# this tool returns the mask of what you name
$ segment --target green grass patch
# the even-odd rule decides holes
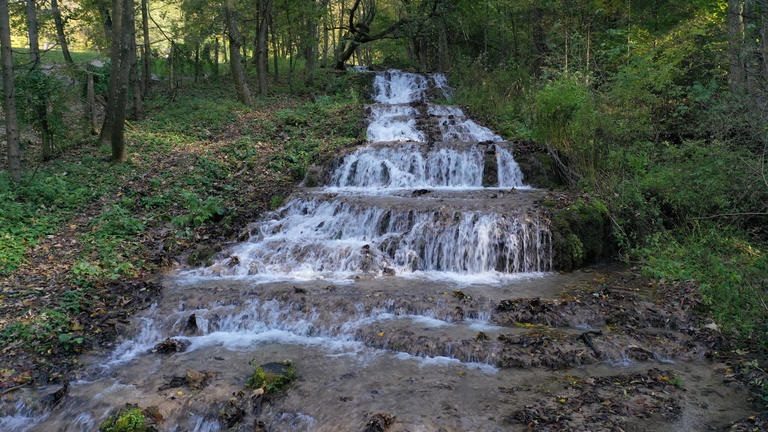
[[[643,261],[643,270],[646,275],[660,279],[681,281],[694,280],[700,284],[705,303],[712,313],[716,321],[726,332],[733,333],[744,339],[752,339],[761,344],[763,348],[768,348],[768,303],[766,290],[768,279],[768,256],[764,245],[755,244],[736,229],[712,225],[702,225],[690,231],[671,233],[661,233],[654,236],[646,247],[638,251]]]

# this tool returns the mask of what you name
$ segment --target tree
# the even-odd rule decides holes
[[[728,30],[728,47],[730,64],[729,71],[729,85],[732,92],[740,92],[744,90],[746,78],[746,73],[742,58],[743,54],[744,29],[743,12],[743,4],[742,0],[728,0],[727,24]]]
[[[30,50],[29,51],[31,61],[36,68],[40,61],[39,42],[39,34],[38,27],[37,10],[35,0],[26,0],[26,16]]]
[[[438,15],[439,7],[443,0],[429,0],[428,2],[411,5],[409,1],[403,3],[415,10],[428,9],[427,14],[414,17],[406,15],[378,32],[372,32],[372,26],[377,13],[377,0],[355,0],[347,15],[348,19],[347,31],[338,46],[335,62],[336,70],[344,70],[346,63],[361,45],[394,36],[395,36],[408,25],[418,26]]]
[[[269,20],[271,13],[271,0],[258,0],[258,17],[259,17],[256,48],[258,83],[259,94],[263,96],[267,91],[267,64],[268,60],[267,45],[268,40]]]
[[[229,41],[230,63],[230,67],[238,97],[241,102],[247,105],[253,105],[253,99],[245,77],[240,50],[242,46],[242,37],[238,28],[234,0],[225,0],[225,4],[224,9]]]
[[[15,101],[15,95],[13,62],[11,45],[8,2],[7,0],[0,0],[0,50],[2,65],[3,87],[6,137],[8,150],[8,170],[13,180],[17,182],[21,180],[21,159],[19,143],[19,132]]]
[[[59,7],[58,0],[51,0],[51,11],[54,19],[55,29],[56,27],[57,40],[61,48],[63,56],[66,62],[71,65],[75,63],[74,62],[69,50],[68,43],[66,36],[64,23],[61,12]]]
[[[109,88],[109,98],[100,140],[104,143],[110,142],[112,150],[112,161],[117,162],[123,162],[127,159],[127,155],[124,137],[126,110],[128,95],[128,88],[130,84],[130,75],[133,63],[133,57],[131,50],[135,43],[134,0],[113,0],[111,15],[111,68]]]

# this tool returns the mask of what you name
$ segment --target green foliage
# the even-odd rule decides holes
[[[296,107],[281,110],[276,113],[278,121],[278,131],[289,138],[284,144],[284,151],[276,154],[270,162],[269,167],[276,171],[289,173],[296,181],[303,179],[310,164],[317,162],[316,157],[322,154],[326,155],[341,147],[355,142],[360,132],[360,111],[349,108],[357,105],[357,100],[346,95],[317,97],[314,101]]]
[[[711,224],[700,224],[690,230],[685,230],[674,233],[660,233],[653,235],[646,247],[639,250],[638,255],[642,258],[644,272],[649,276],[669,280],[695,280],[700,284],[705,304],[709,307],[718,323],[728,332],[734,332],[744,339],[752,338],[768,349],[768,310],[766,306],[765,276],[768,272],[768,257],[763,246],[751,242],[737,230]]]
[[[45,355],[55,352],[73,352],[79,350],[85,339],[80,333],[71,330],[70,324],[72,317],[64,309],[45,309],[27,321],[17,321],[11,323],[0,331],[0,341],[4,346],[16,343],[22,343],[30,347],[40,354]],[[72,302],[68,305],[72,308]]]
[[[255,368],[254,372],[249,377],[246,383],[246,386],[253,389],[263,388],[267,394],[272,394],[281,391],[296,379],[296,373],[295,366],[290,362],[286,361],[285,363],[276,365],[274,369],[281,369],[272,371],[272,367],[268,370],[261,366]]]
[[[611,255],[612,249],[611,227],[608,218],[608,210],[603,202],[596,200],[587,201],[580,200],[566,208],[555,211],[552,221],[552,235],[553,251],[555,258],[555,268],[562,270],[571,270],[607,257]]]
[[[150,425],[148,420],[140,408],[132,406],[128,406],[122,409],[116,414],[108,418],[99,425],[99,432],[148,432],[154,429]]]
[[[566,156],[570,162],[570,167],[578,177],[591,179],[595,177],[601,158],[600,146],[596,141],[599,116],[590,90],[581,77],[566,75],[548,83],[535,95],[533,131],[534,139],[551,146],[560,153]]]
[[[182,191],[180,195],[183,202],[185,213],[173,218],[172,221],[177,227],[195,227],[214,219],[219,219],[227,213],[222,199],[217,197],[209,197],[202,199],[197,193],[186,191]]]

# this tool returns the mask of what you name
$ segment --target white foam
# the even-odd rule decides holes
[[[437,367],[454,367],[459,366],[471,369],[475,369],[487,374],[495,374],[500,370],[496,367],[486,363],[470,362],[463,362],[454,358],[443,356],[416,356],[408,353],[400,352],[394,355],[394,357],[400,360],[409,361],[417,361],[421,366],[426,367],[432,366]]]

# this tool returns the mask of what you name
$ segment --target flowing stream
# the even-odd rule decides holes
[[[90,431],[125,402],[156,408],[163,418],[161,430],[209,432],[227,429],[218,415],[224,404],[241,389],[254,364],[290,359],[301,377],[284,396],[263,409],[260,418],[266,430],[361,430],[369,413],[381,411],[396,414],[400,430],[510,430],[503,419],[513,407],[537,400],[531,386],[567,374],[540,369],[500,370],[497,360],[504,346],[495,343],[480,351],[471,343],[481,336],[492,341],[504,334],[524,334],[527,329],[502,326],[492,320],[496,303],[514,297],[555,297],[563,287],[590,276],[581,273],[562,275],[553,272],[552,232],[538,204],[543,192],[528,187],[513,155],[514,148],[495,133],[468,118],[459,107],[433,104],[432,97],[450,96],[445,75],[421,75],[392,70],[374,75],[374,103],[368,107],[368,143],[339,157],[329,171],[324,187],[299,189],[286,204],[250,226],[250,239],[227,248],[210,267],[183,270],[167,278],[164,293],[156,305],[136,318],[113,349],[86,357],[81,378],[70,383],[68,395],[54,410],[47,410],[22,397],[3,407],[0,430]],[[202,391],[163,386],[171,377],[183,375],[189,370],[210,371],[213,381]],[[166,356],[151,351],[157,344],[170,337],[185,342],[185,351]],[[691,366],[681,373],[705,389],[717,379]],[[569,373],[587,375],[609,374],[611,362]],[[499,392],[507,387],[524,389],[516,393]],[[462,298],[461,309],[453,300]],[[623,358],[619,348],[615,360]]]

